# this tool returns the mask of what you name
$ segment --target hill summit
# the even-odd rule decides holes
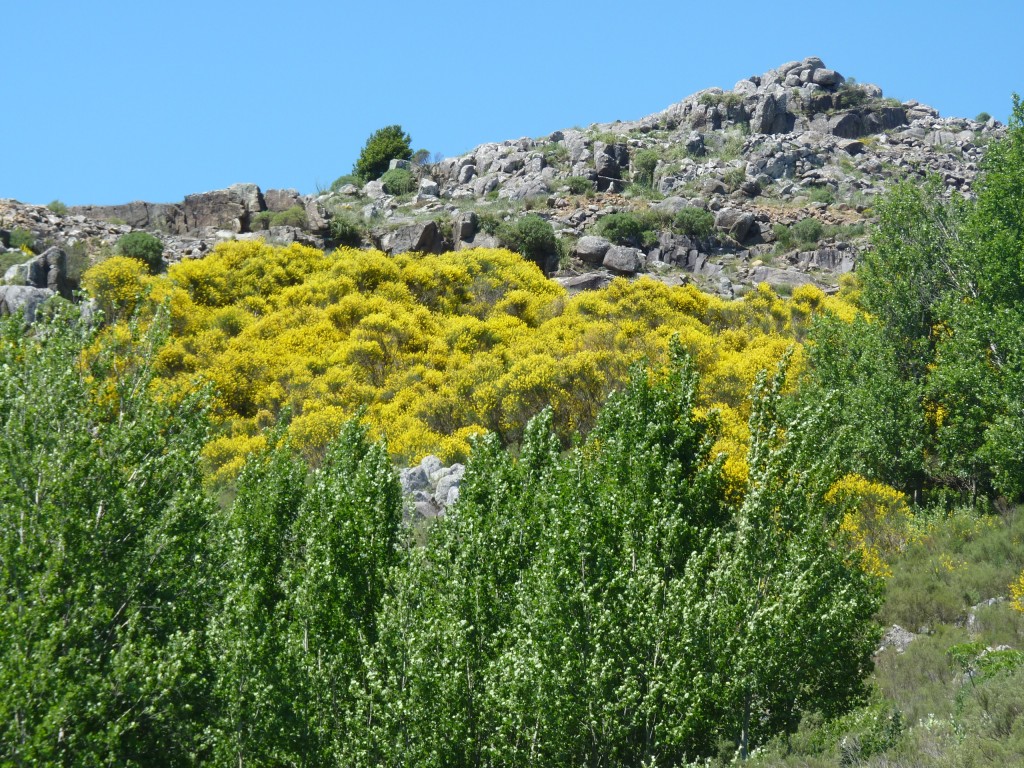
[[[809,282],[831,290],[842,273],[855,269],[875,197],[900,180],[938,176],[947,189],[969,194],[985,146],[1005,130],[994,119],[945,118],[926,104],[885,98],[879,85],[857,83],[811,56],[739,81],[729,90],[708,88],[641,119],[557,130],[546,136],[482,144],[462,155],[431,162],[391,161],[392,168],[408,171],[406,187],[397,190],[380,179],[357,185],[344,176],[328,189],[305,196],[294,190],[262,190],[253,183],[188,196],[180,203],[132,202],[124,205],[75,207],[62,216],[40,207],[0,200],[0,236],[8,264],[14,260],[11,232],[31,232],[36,253],[55,245],[79,260],[95,259],[130,230],[148,230],[162,239],[167,261],[204,256],[219,240],[263,238],[278,243],[299,242],[319,247],[355,243],[393,253],[416,251],[437,253],[469,247],[502,245],[521,249],[513,230],[526,215],[549,223],[553,236],[544,250],[527,253],[549,274],[573,290],[598,287],[617,275],[651,274],[669,283],[693,282],[722,296],[734,296],[763,281],[783,291]],[[28,270],[9,272],[7,282],[18,282]]]

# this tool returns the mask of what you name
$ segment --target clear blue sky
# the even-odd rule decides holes
[[[559,128],[645,116],[707,86],[730,87],[739,79],[812,54],[857,81],[877,83],[890,96],[927,102],[947,115],[972,117],[985,110],[1005,121],[1014,91],[1024,92],[1024,0],[975,0],[968,2],[909,0],[802,3],[691,0],[569,3],[557,0],[393,2],[158,1],[2,0],[3,63],[0,75],[0,195],[34,203],[109,204],[138,200],[176,202],[186,194],[247,182],[311,192],[349,171],[368,135],[381,126],[399,122],[412,136],[414,145],[452,157],[482,142],[543,135]]]

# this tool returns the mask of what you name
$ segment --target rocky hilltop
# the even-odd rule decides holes
[[[180,203],[135,202],[116,206],[82,206],[58,213],[12,201],[0,201],[0,248],[11,249],[13,232],[30,231],[38,254],[53,246],[75,265],[108,253],[121,234],[144,229],[162,238],[167,261],[201,257],[221,240],[263,237],[276,242],[300,242],[320,247],[357,243],[391,252],[445,250],[501,244],[501,228],[530,213],[549,221],[561,246],[539,260],[543,269],[574,291],[600,286],[613,276],[649,273],[668,282],[693,282],[728,297],[764,281],[783,291],[810,281],[830,290],[842,273],[855,269],[875,197],[900,180],[938,176],[947,189],[969,194],[986,145],[1005,130],[997,121],[942,117],[923,103],[886,99],[880,86],[856,83],[812,56],[740,81],[730,90],[706,89],[643,119],[560,130],[543,137],[482,144],[464,155],[416,165],[396,159],[392,167],[407,167],[416,185],[396,195],[379,180],[360,186],[341,182],[312,196],[248,184],[188,196]],[[10,269],[5,278],[38,291],[66,290],[76,271],[50,252],[43,267]]]

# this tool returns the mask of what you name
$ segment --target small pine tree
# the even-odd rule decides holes
[[[368,138],[353,168],[353,173],[365,182],[378,179],[387,171],[391,160],[396,159],[408,159],[412,158],[411,140],[410,136],[402,131],[401,126],[396,124],[379,129]]]

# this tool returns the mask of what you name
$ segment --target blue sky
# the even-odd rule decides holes
[[[730,87],[739,79],[812,54],[849,77],[880,85],[888,96],[925,102],[947,115],[972,117],[984,110],[1005,121],[1014,91],[1024,92],[1024,1],[978,0],[968,3],[921,0],[860,0],[851,3],[695,2],[691,0],[569,3],[556,0],[395,2],[222,2],[75,2],[71,0],[6,0],[0,14],[4,66],[0,72],[0,195],[34,203],[109,204],[138,200],[173,202],[187,194],[247,182],[311,192],[349,171],[368,135],[381,126],[399,122],[416,145],[451,157],[483,142],[542,135],[560,128],[645,116],[707,86]]]

